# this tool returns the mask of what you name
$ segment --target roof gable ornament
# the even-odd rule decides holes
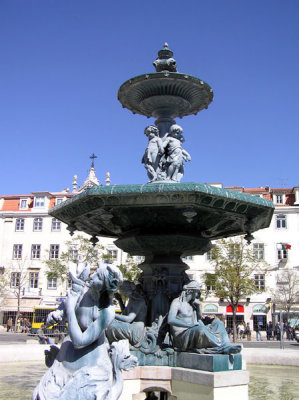
[[[91,167],[89,170],[89,172],[88,176],[84,182],[83,185],[78,188],[78,191],[79,193],[94,186],[100,186],[100,183],[95,174],[94,161],[95,157],[96,158],[98,157],[93,153],[89,158],[92,160]]]

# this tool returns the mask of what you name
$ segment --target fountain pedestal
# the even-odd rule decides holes
[[[249,373],[243,370],[235,371],[232,375],[231,371],[217,372],[210,372],[184,368],[158,367],[146,367],[138,367],[131,371],[124,373],[124,390],[119,400],[145,400],[148,392],[159,391],[168,394],[167,400],[248,400],[248,395]]]

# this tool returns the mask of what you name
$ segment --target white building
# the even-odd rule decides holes
[[[72,193],[67,189],[60,192],[33,192],[27,195],[8,195],[0,196],[0,272],[9,271],[10,275],[10,289],[0,307],[0,323],[6,323],[7,317],[16,315],[17,307],[17,298],[12,294],[18,285],[18,272],[20,267],[26,270],[26,281],[22,288],[21,313],[25,316],[31,317],[34,305],[54,305],[60,303],[60,298],[65,296],[67,283],[62,284],[56,279],[48,280],[45,273],[46,269],[45,260],[50,258],[55,259],[66,249],[66,241],[72,239],[65,225],[48,214],[48,210],[55,205],[90,187],[99,184],[94,171],[93,162],[88,177],[81,187],[77,189],[77,176],[74,177]],[[238,317],[239,321],[249,322],[252,329],[257,322],[262,322],[263,326],[272,318],[276,307],[271,300],[271,290],[280,284],[279,277],[282,271],[289,269],[299,274],[299,187],[274,189],[269,188],[245,189],[241,187],[231,187],[227,189],[267,198],[275,203],[275,211],[270,227],[254,233],[255,238],[251,244],[257,256],[264,259],[270,271],[266,274],[258,272],[254,275],[256,286],[264,290],[240,302],[238,309]],[[184,261],[190,266],[188,273],[191,278],[201,281],[204,273],[213,273],[213,268],[208,253],[202,256],[187,257]],[[202,311],[206,314],[215,314],[224,317],[230,326],[232,312],[223,300],[211,295],[204,302]],[[122,264],[127,256],[113,244],[113,239],[99,238],[107,253],[112,252],[116,258],[116,264]],[[108,172],[106,178],[106,184],[110,185],[110,177]]]
[[[299,187],[272,189],[268,187],[262,188],[246,189],[242,187],[230,187],[225,189],[227,189],[262,197],[273,201],[275,208],[274,214],[270,225],[268,228],[257,231],[253,235],[255,239],[251,243],[252,248],[257,257],[265,261],[267,272],[262,274],[259,270],[253,275],[256,285],[261,291],[243,300],[240,304],[237,311],[237,318],[239,322],[249,322],[252,330],[257,322],[262,322],[263,329],[267,323],[278,318],[274,316],[280,311],[273,301],[273,290],[283,283],[281,279],[283,271],[290,270],[299,276]],[[189,274],[195,279],[201,281],[204,273],[213,273],[213,265],[210,261],[210,252],[202,256],[188,257],[187,263],[190,267]],[[205,299],[203,308],[204,314],[216,314],[224,317],[230,326],[232,319],[232,313],[228,304],[221,299],[211,296]],[[299,311],[299,303],[293,309],[293,311]],[[298,288],[298,299],[299,297],[299,286]]]

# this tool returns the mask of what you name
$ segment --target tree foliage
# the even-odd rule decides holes
[[[140,275],[141,271],[138,265],[133,257],[129,255],[128,254],[125,263],[118,266],[123,275],[124,279],[124,280],[128,280],[134,282],[135,284],[138,283],[138,279]]]
[[[273,299],[273,303],[282,311],[291,312],[295,305],[298,305],[299,301],[299,273],[294,270],[287,269],[278,274],[277,279],[277,284],[276,289],[272,291]]]
[[[84,237],[81,235],[77,235],[76,237],[66,242],[66,251],[61,252],[59,259],[44,260],[47,267],[46,275],[48,279],[56,278],[61,280],[63,283],[68,277],[70,263],[87,262],[90,264],[92,270],[97,268],[97,263],[101,261],[105,262],[105,261],[113,263],[117,260],[113,257],[113,253],[106,249],[100,244],[93,245],[88,238]],[[137,264],[132,256],[127,255],[125,262],[118,266],[123,274],[124,279],[134,281],[132,282],[137,282],[140,271]]]
[[[13,261],[8,269],[5,273],[5,277],[4,278],[5,282],[9,287],[9,282],[14,284],[10,284],[10,290],[6,290],[6,298],[9,293],[13,293],[17,300],[17,312],[16,314],[14,330],[17,331],[17,322],[20,315],[20,311],[23,297],[23,290],[28,287],[28,278],[29,274],[28,272],[28,268],[30,265],[30,261],[26,259],[19,259]],[[17,274],[14,277],[14,282],[12,282],[12,274]]]
[[[240,301],[256,292],[260,291],[255,285],[253,272],[261,272],[265,273],[265,264],[260,260],[256,258],[251,248],[241,236],[233,239],[225,239],[218,241],[215,247],[211,251],[211,263],[215,266],[214,274],[206,274],[204,278],[205,284],[207,288],[213,289],[215,295],[227,301],[232,308],[233,320],[233,325],[234,341],[236,337],[236,310]],[[206,295],[209,295],[209,290],[207,290]]]
[[[70,262],[71,263],[77,264],[78,261],[83,262],[88,262],[92,268],[96,269],[98,263],[103,257],[104,251],[104,247],[99,244],[93,245],[88,238],[82,236],[82,235],[78,235],[65,243],[67,251],[61,252],[59,259],[53,259],[45,260],[45,264],[46,264],[48,268],[46,272],[46,275],[48,279],[56,278],[61,280],[63,282],[68,278],[69,266]]]

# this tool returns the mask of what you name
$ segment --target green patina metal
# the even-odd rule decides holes
[[[157,183],[153,184],[117,185],[109,187],[105,186],[94,187],[51,209],[50,214],[66,223],[75,230],[84,231],[93,236],[108,236],[121,239],[125,248],[133,254],[146,255],[156,247],[164,248],[168,241],[167,253],[176,249],[182,254],[200,254],[207,250],[208,242],[213,239],[249,233],[267,227],[270,223],[274,208],[273,204],[268,200],[199,183]],[[146,241],[147,250],[143,249]],[[169,248],[169,242],[174,243]]]

